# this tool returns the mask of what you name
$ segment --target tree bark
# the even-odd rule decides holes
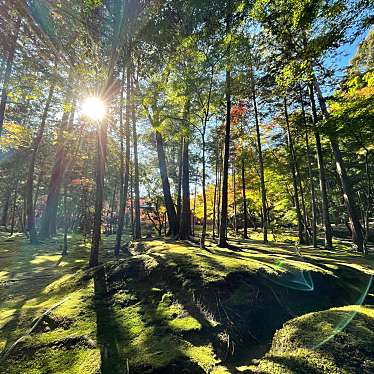
[[[268,233],[267,216],[266,193],[266,189],[264,171],[264,164],[262,151],[260,130],[256,96],[255,85],[252,81],[252,100],[254,109],[256,130],[257,148],[259,161],[260,171],[261,194],[262,202],[262,217],[263,239],[263,243],[268,243]]]
[[[329,210],[329,203],[327,194],[326,179],[324,161],[321,142],[320,136],[319,132],[317,128],[318,119],[315,101],[313,85],[309,84],[308,86],[312,112],[313,129],[315,137],[316,145],[316,150],[318,166],[319,173],[320,187],[321,196],[322,204],[322,215],[324,227],[325,235],[324,242],[325,240],[325,249],[332,249],[332,235],[333,235],[330,221]]]
[[[235,165],[235,161],[233,158],[232,165],[232,169],[233,187],[233,199],[234,217],[234,229],[236,235],[238,232],[237,214],[236,195],[236,172]]]
[[[169,182],[166,162],[166,158],[164,148],[162,136],[159,131],[155,130],[156,144],[158,157],[159,167],[163,190],[164,202],[168,217],[169,225],[169,232],[171,236],[176,237],[178,236],[179,229],[178,224],[176,212],[170,190],[170,186]]]
[[[244,239],[248,239],[248,214],[247,209],[246,192],[245,173],[245,163],[243,155],[241,158],[241,168],[242,188],[243,208],[244,227],[243,230],[243,237]]]
[[[97,149],[96,172],[96,184],[95,205],[94,222],[93,226],[91,248],[89,264],[90,267],[94,267],[98,266],[99,262],[99,249],[101,237],[102,214],[102,210],[104,197],[104,183],[105,169],[106,147],[106,123],[97,123]]]
[[[120,126],[121,130],[121,153],[120,176],[120,206],[117,231],[116,234],[116,240],[114,252],[115,256],[119,258],[124,223],[124,219],[126,210],[128,194],[129,177],[130,159],[130,69],[127,67],[126,78],[126,111],[125,126],[123,130],[123,120],[122,107],[123,97],[124,75],[124,71],[123,73],[121,91]],[[126,139],[125,147],[126,145],[125,154],[125,163],[123,160],[123,139],[124,135]]]
[[[135,110],[134,95],[132,98],[132,131],[133,139],[134,173],[134,191],[135,195],[134,204],[134,208],[135,213],[134,218],[134,239],[136,240],[141,239],[141,231],[140,208],[140,202],[139,181],[139,177],[138,154],[137,134],[136,121],[136,115]],[[133,91],[133,84],[132,89]]]
[[[36,160],[39,146],[41,142],[43,136],[47,118],[52,99],[54,93],[55,83],[53,82],[50,87],[43,113],[40,126],[34,139],[32,143],[32,152],[28,172],[27,180],[25,188],[26,210],[27,224],[26,228],[29,234],[30,243],[33,244],[37,242],[37,235],[35,225],[35,214],[33,198],[33,191],[34,173]]]
[[[294,201],[296,210],[298,226],[298,236],[300,244],[304,244],[303,227],[302,216],[300,208],[299,197],[298,186],[296,172],[296,164],[295,155],[292,138],[290,130],[287,105],[287,101],[284,97],[284,111],[286,123],[289,151],[290,167],[292,176],[294,192]]]
[[[300,96],[300,100],[304,125],[305,129],[305,141],[307,158],[308,168],[308,174],[310,182],[311,201],[312,205],[312,243],[314,248],[317,248],[317,208],[315,188],[313,175],[312,160],[309,143],[308,127],[306,117],[305,109],[302,92],[301,87],[299,88]]]
[[[62,255],[67,255],[68,249],[68,241],[67,237],[68,231],[68,225],[67,206],[67,185],[66,180],[64,184],[63,196],[63,200],[64,220],[64,231],[63,244],[63,248]]]
[[[350,222],[352,233],[352,241],[357,246],[357,250],[365,254],[366,250],[364,243],[363,229],[360,222],[353,189],[350,178],[347,173],[344,161],[340,150],[339,143],[336,137],[330,134],[329,138],[335,159],[337,172],[338,173],[343,190],[343,196]],[[323,96],[318,83],[315,79],[314,81],[314,85],[316,89],[318,99],[322,113],[325,119],[329,119],[329,113]]]
[[[71,110],[69,119],[69,111],[64,112],[61,122],[61,129],[59,137],[58,147],[56,153],[55,162],[52,171],[49,183],[47,200],[46,203],[41,220],[39,235],[40,238],[48,238],[56,233],[56,225],[57,209],[60,196],[60,191],[68,163],[67,156],[66,141],[64,135],[64,131],[68,131],[73,125],[75,109],[75,104]]]
[[[21,22],[21,17],[18,17],[15,24],[15,29],[11,41],[8,53],[5,71],[3,81],[3,86],[1,94],[0,105],[0,138],[2,133],[5,116],[9,83],[11,75],[16,48]]]
[[[229,167],[230,145],[231,117],[231,74],[230,70],[226,70],[226,121],[225,128],[224,149],[223,162],[222,179],[221,208],[220,217],[219,238],[218,247],[228,247],[227,238],[227,225],[228,203],[228,175]]]
[[[14,192],[12,210],[11,225],[10,232],[10,236],[12,236],[14,232],[15,222],[16,208],[18,193],[18,189],[19,179],[17,178],[15,185]]]
[[[182,205],[180,225],[179,232],[179,240],[186,240],[190,238],[191,232],[191,217],[190,202],[189,179],[189,153],[188,149],[189,143],[187,138],[183,138],[182,166]]]
[[[0,225],[6,227],[8,222],[8,215],[10,203],[11,196],[12,190],[10,187],[6,193],[2,212],[1,221]]]
[[[176,209],[177,219],[178,225],[180,225],[181,212],[182,204],[182,166],[183,142],[183,138],[181,138],[180,141],[179,154],[178,158],[179,164],[178,169],[178,181],[177,200],[177,211]]]
[[[214,240],[216,235],[216,232],[215,234],[216,218],[216,207],[217,197],[218,181],[218,166],[219,162],[218,158],[219,156],[218,147],[218,143],[217,145],[216,153],[215,172],[215,184],[214,189],[213,208],[213,219],[212,236]],[[204,159],[205,157],[205,152],[204,154]]]

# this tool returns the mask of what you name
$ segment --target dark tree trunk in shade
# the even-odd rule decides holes
[[[134,176],[133,183],[135,196],[134,203],[134,239],[136,240],[141,239],[141,231],[140,208],[140,202],[139,181],[139,177],[138,154],[138,145],[137,134],[136,121],[135,104],[133,99],[131,108],[132,110],[132,124],[133,146],[133,154]],[[132,87],[133,90],[133,84]]]
[[[285,97],[284,99],[284,111],[286,123],[289,152],[290,167],[291,171],[293,184],[294,194],[294,202],[296,210],[298,229],[298,236],[300,244],[304,243],[303,228],[302,216],[300,208],[298,187],[296,171],[296,162],[294,149],[292,136],[290,130],[288,113],[287,102]]]
[[[2,133],[5,116],[9,83],[10,80],[17,43],[18,36],[20,28],[21,23],[21,19],[22,18],[18,17],[15,24],[15,28],[12,36],[9,48],[8,53],[5,71],[3,81],[3,85],[1,94],[0,105],[0,138]]]
[[[234,229],[236,235],[238,233],[237,214],[236,195],[236,172],[235,165],[235,161],[233,158],[232,165],[232,169],[233,187],[233,199],[234,217]]]
[[[64,112],[61,122],[61,131],[59,137],[59,141],[54,164],[51,175],[48,190],[48,194],[45,208],[42,215],[39,236],[41,238],[48,238],[56,234],[56,225],[57,209],[59,201],[61,187],[64,177],[68,162],[66,143],[63,132],[68,130],[72,127],[74,120],[75,106],[74,104],[69,119],[69,112]]]
[[[179,226],[180,222],[182,204],[182,164],[183,144],[183,138],[181,138],[180,141],[179,153],[178,158],[178,180],[177,201],[177,207],[176,211],[177,215],[177,221]]]
[[[248,238],[248,214],[247,209],[246,192],[245,173],[245,161],[243,155],[241,158],[241,169],[242,189],[243,209],[244,226],[243,229],[243,238],[246,239]]]
[[[329,203],[327,194],[327,190],[325,169],[321,141],[319,132],[317,128],[318,119],[313,87],[312,83],[308,85],[309,92],[309,96],[311,105],[312,113],[313,129],[315,137],[317,158],[319,174],[320,188],[321,197],[322,205],[322,216],[324,227],[325,236],[324,240],[326,249],[332,249],[332,229],[330,221],[329,208]]]
[[[179,239],[184,240],[188,239],[191,234],[191,217],[190,202],[189,179],[189,144],[188,139],[184,138],[183,141],[182,164],[182,206],[180,223],[179,234]]]
[[[359,218],[359,212],[357,208],[353,189],[350,177],[348,176],[343,158],[341,152],[338,140],[334,135],[330,135],[329,138],[335,159],[337,172],[343,189],[343,197],[349,218],[352,234],[352,240],[359,252],[366,253],[364,242],[363,230]],[[318,99],[322,113],[325,119],[329,119],[329,113],[324,99],[317,81],[314,79],[314,85],[316,89]]]
[[[97,123],[97,147],[96,170],[96,182],[95,205],[94,221],[93,225],[92,236],[91,249],[89,263],[89,267],[94,267],[98,266],[99,262],[99,249],[101,238],[102,212],[103,203],[104,197],[104,183],[105,169],[106,147],[106,141],[107,143],[106,134],[106,123]]]
[[[159,167],[163,190],[164,202],[168,217],[170,235],[174,237],[178,236],[179,229],[178,225],[177,216],[175,208],[171,194],[166,162],[166,158],[164,149],[162,136],[161,133],[155,130],[156,144],[158,157]]]
[[[63,191],[63,201],[64,221],[64,227],[63,246],[62,255],[67,255],[68,251],[68,223],[67,204],[67,184],[65,180]]]
[[[252,82],[252,100],[254,109],[255,119],[256,132],[257,148],[259,162],[260,172],[261,193],[262,207],[262,218],[263,238],[263,242],[266,243],[268,242],[268,230],[267,217],[266,190],[264,170],[264,163],[262,151],[261,138],[259,122],[259,116],[257,107],[256,88],[254,82]]]
[[[219,236],[219,240],[218,245],[221,247],[227,247],[227,225],[228,203],[228,175],[229,167],[230,145],[231,117],[231,72],[228,70],[226,70],[226,117],[225,130],[224,147],[223,162],[222,179],[221,206],[220,219]]]
[[[31,158],[28,171],[27,180],[25,188],[26,214],[27,219],[26,228],[29,234],[30,243],[33,244],[37,242],[37,235],[35,225],[35,214],[33,196],[34,196],[33,191],[34,173],[38,150],[40,144],[44,133],[47,118],[52,99],[54,93],[55,83],[52,83],[50,87],[48,95],[43,112],[42,119],[36,135],[32,143],[32,149]]]
[[[18,189],[19,179],[17,178],[14,189],[13,201],[12,206],[12,214],[11,221],[10,236],[12,236],[14,232],[15,225],[16,209],[18,193]]]
[[[10,187],[6,193],[3,206],[2,212],[1,221],[0,225],[6,227],[8,222],[8,215],[11,197],[12,190]]]
[[[219,165],[218,156],[218,144],[217,147],[216,152],[215,171],[215,183],[214,188],[213,207],[213,215],[212,232],[212,236],[214,240],[216,236],[216,215],[217,195],[217,190],[219,189],[218,184],[218,163]]]
[[[312,160],[310,149],[309,141],[308,128],[306,116],[303,96],[301,87],[299,88],[300,96],[300,100],[302,112],[303,119],[303,123],[305,128],[305,139],[306,151],[308,167],[308,173],[310,185],[311,200],[312,208],[312,243],[314,248],[317,248],[317,210],[316,195],[313,175]]]
[[[116,257],[118,257],[120,253],[121,245],[124,223],[124,219],[126,210],[128,194],[130,163],[130,98],[130,69],[127,67],[126,78],[126,110],[125,125],[123,130],[122,108],[124,81],[124,71],[123,73],[121,91],[120,125],[121,137],[121,148],[120,181],[120,206],[117,231],[116,234],[116,240],[114,252]],[[122,159],[124,158],[123,141],[124,136],[126,141],[125,146],[125,160]]]

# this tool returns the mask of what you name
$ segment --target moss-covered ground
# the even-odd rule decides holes
[[[262,244],[253,232],[251,240],[231,239],[231,249],[218,248],[211,240],[204,252],[191,243],[157,239],[134,244],[117,259],[112,256],[114,237],[104,238],[101,249],[103,266],[91,271],[87,269],[90,244],[78,236],[69,237],[69,255],[61,256],[59,238],[32,246],[21,236],[0,236],[0,372],[11,373],[236,373],[244,372],[285,373],[368,373],[372,371],[373,312],[370,306],[362,307],[358,305],[373,303],[371,280],[374,270],[374,255],[363,257],[346,250],[343,245],[334,251],[318,250],[306,246],[297,247],[286,236],[283,241],[266,245]],[[354,350],[351,361],[348,348]],[[48,310],[42,321],[37,319]]]

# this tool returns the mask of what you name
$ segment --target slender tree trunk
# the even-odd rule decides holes
[[[218,235],[219,237],[220,227],[220,221],[221,201],[221,195],[222,187],[221,189],[222,183],[222,179],[223,159],[223,149],[221,149],[220,156],[219,170],[218,189],[218,196],[217,215],[217,229]]]
[[[238,233],[238,229],[237,214],[236,195],[236,172],[235,165],[235,161],[233,158],[232,168],[233,186],[233,199],[234,217],[234,230],[237,235]]]
[[[63,200],[64,220],[64,231],[63,248],[62,255],[67,255],[68,249],[68,240],[67,236],[68,232],[68,224],[67,205],[67,185],[66,180],[64,184],[63,195]]]
[[[138,154],[137,136],[136,119],[135,106],[134,99],[133,95],[132,108],[132,125],[133,139],[134,171],[134,190],[135,194],[134,205],[135,209],[134,224],[134,239],[136,240],[141,239],[141,231],[140,208],[140,202],[139,181],[139,177]],[[133,85],[132,88],[133,90]]]
[[[124,135],[126,139],[125,161],[123,165],[123,136],[121,136],[121,158],[122,156],[120,168],[121,178],[120,207],[117,231],[116,236],[115,250],[114,251],[116,257],[119,257],[124,224],[124,219],[126,210],[128,194],[129,179],[130,159],[130,70],[131,69],[127,68],[126,81],[126,111],[125,126],[124,130],[125,131],[121,130]],[[123,95],[124,75],[123,71],[121,94],[120,124],[121,128],[123,129],[122,109]]]
[[[194,238],[195,234],[195,211],[196,207],[197,189],[197,179],[195,179],[194,188],[194,194],[193,209],[191,213],[192,229],[192,235]]]
[[[99,262],[99,249],[101,238],[102,212],[103,203],[104,197],[104,183],[105,169],[106,147],[106,123],[97,123],[97,149],[96,172],[96,183],[95,206],[94,221],[93,226],[92,237],[91,250],[89,264],[90,267],[94,267],[98,266]]]
[[[184,138],[183,141],[182,171],[182,207],[180,224],[179,233],[179,239],[184,240],[188,239],[191,234],[191,218],[190,203],[189,180],[189,160],[188,139]]]
[[[181,215],[182,201],[182,164],[183,144],[183,138],[181,138],[180,143],[179,151],[179,155],[178,160],[179,158],[179,163],[178,172],[179,172],[178,177],[178,181],[177,200],[177,222],[179,226],[180,224]]]
[[[332,230],[330,221],[329,210],[329,203],[327,194],[326,179],[324,161],[321,142],[320,136],[319,132],[317,128],[318,119],[315,101],[313,85],[309,84],[308,86],[312,112],[313,128],[316,144],[316,151],[318,164],[320,185],[321,198],[322,202],[322,217],[324,226],[325,236],[324,240],[326,249],[332,249]]]
[[[27,230],[29,234],[30,243],[33,244],[37,242],[37,235],[35,227],[35,214],[33,198],[33,191],[34,173],[36,160],[39,146],[41,142],[43,136],[47,118],[53,95],[54,91],[55,83],[52,83],[50,87],[43,113],[41,123],[35,138],[34,138],[32,146],[32,152],[31,157],[25,189],[26,207],[27,225]]]
[[[10,235],[11,237],[14,233],[15,221],[16,208],[18,193],[18,188],[19,180],[17,177],[14,190],[13,202],[12,209],[11,226],[10,231]]]
[[[350,222],[352,233],[352,241],[357,246],[357,250],[365,254],[366,250],[364,242],[363,230],[359,219],[359,215],[355,200],[353,188],[344,163],[337,138],[330,135],[329,138],[335,159],[337,172],[338,173],[343,190],[343,196]],[[324,99],[317,81],[314,79],[314,84],[322,113],[325,119],[329,119],[329,113]]]
[[[215,184],[214,189],[213,208],[213,219],[212,236],[214,240],[216,235],[216,232],[215,234],[216,216],[216,210],[217,194],[218,180],[218,162],[219,164],[218,157],[219,157],[218,154],[219,154],[218,149],[218,144],[217,146],[216,153],[215,172]],[[204,154],[203,155],[205,160],[205,150],[203,150]]]
[[[165,206],[167,213],[169,225],[169,234],[174,237],[177,237],[179,231],[176,212],[171,194],[166,163],[166,158],[163,143],[162,135],[156,129],[155,134],[156,140],[156,144],[158,156],[159,167],[162,184],[164,200]]]
[[[224,147],[223,164],[222,179],[221,208],[220,217],[219,240],[218,247],[228,247],[227,238],[227,225],[228,203],[228,175],[229,167],[230,145],[231,116],[231,72],[228,70],[226,70],[226,119],[225,130]]]
[[[243,155],[241,158],[241,169],[242,185],[242,189],[243,209],[244,224],[243,233],[243,237],[244,239],[248,239],[248,214],[247,209],[246,192],[245,173],[245,163]]]
[[[14,32],[11,39],[10,46],[8,52],[7,61],[3,81],[3,86],[1,94],[0,105],[0,138],[2,133],[5,116],[9,83],[11,75],[18,37],[19,32],[21,23],[21,19],[19,16],[16,21],[15,28]]]
[[[295,165],[296,165],[295,155],[294,151],[293,142],[290,130],[288,114],[287,103],[286,98],[284,98],[284,111],[287,129],[289,152],[290,165],[292,176],[294,192],[294,201],[296,210],[298,226],[298,235],[300,244],[304,243],[303,229],[302,216],[300,208],[299,197],[298,186],[297,182],[296,169]]]
[[[252,81],[252,100],[254,109],[256,130],[257,148],[259,161],[260,171],[261,194],[262,202],[262,218],[263,240],[264,243],[268,243],[268,233],[267,216],[266,193],[266,189],[264,171],[264,164],[262,150],[260,130],[258,113],[256,96],[255,85]]]
[[[205,248],[205,244],[207,225],[207,207],[206,184],[206,169],[205,150],[206,146],[205,141],[205,128],[203,129],[202,144],[202,182],[203,204],[203,221],[202,232],[200,240],[200,248],[203,249]],[[214,231],[214,223],[215,225],[214,219],[215,211],[216,189],[216,185],[215,188],[214,196],[213,219],[213,233]],[[216,172],[217,174],[217,169]]]
[[[301,87],[299,87],[300,95],[300,100],[303,118],[303,121],[305,129],[305,138],[306,150],[308,166],[308,173],[310,184],[311,199],[312,207],[312,243],[314,248],[317,248],[317,208],[315,188],[313,175],[312,160],[309,143],[308,128],[307,123],[304,103],[303,98]]]

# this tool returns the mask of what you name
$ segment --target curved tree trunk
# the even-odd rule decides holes
[[[355,200],[354,192],[352,186],[351,181],[347,173],[345,165],[342,156],[337,138],[331,135],[329,138],[336,163],[337,173],[338,173],[343,190],[343,196],[350,222],[352,233],[352,240],[359,252],[366,253],[364,242],[363,230],[359,219],[359,215]],[[327,109],[326,104],[317,81],[314,79],[314,84],[316,89],[317,95],[322,113],[325,119],[329,118],[329,113]]]

